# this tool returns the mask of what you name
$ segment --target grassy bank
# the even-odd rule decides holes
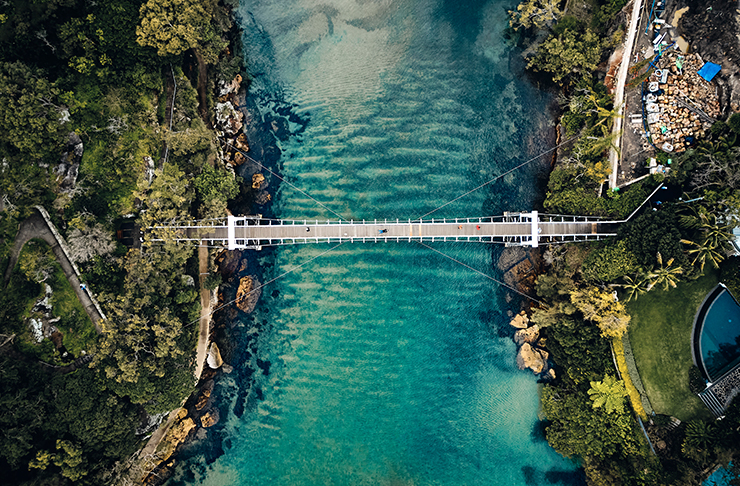
[[[691,349],[691,331],[695,314],[700,304],[707,294],[719,281],[718,271],[707,270],[705,276],[694,281],[681,283],[678,287],[667,291],[656,289],[627,304],[628,311],[632,317],[629,335],[639,373],[652,406],[657,413],[675,416],[681,420],[706,419],[710,418],[709,412],[696,395],[690,392],[688,385],[688,371],[692,364]]]

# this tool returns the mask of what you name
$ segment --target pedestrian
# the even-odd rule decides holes
[[[460,225],[459,224],[458,229],[462,229],[462,225]]]
[[[81,290],[86,290],[86,285],[83,283],[81,283],[80,286]]]
[[[476,225],[476,229],[479,230],[480,230],[480,225]]]

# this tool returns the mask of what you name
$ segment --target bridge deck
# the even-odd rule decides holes
[[[372,221],[368,222],[330,221],[284,221],[232,216],[212,226],[197,225],[174,227],[184,236],[178,239],[197,241],[206,240],[220,243],[229,248],[239,248],[301,243],[356,241],[470,241],[497,242],[536,246],[541,241],[576,241],[586,239],[598,239],[613,235],[599,221],[546,220],[534,212],[521,214],[498,221],[488,218],[445,221]]]

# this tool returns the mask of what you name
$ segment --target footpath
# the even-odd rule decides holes
[[[618,110],[618,115],[614,123],[612,134],[615,137],[613,145],[610,149],[608,156],[611,168],[611,172],[609,178],[609,187],[613,188],[617,187],[617,178],[620,163],[621,153],[617,151],[615,147],[621,147],[622,128],[624,115],[624,93],[625,85],[633,49],[634,43],[640,17],[640,10],[642,6],[642,0],[634,0],[628,31],[618,75],[615,91],[615,96],[614,105]]]
[[[12,272],[16,265],[23,246],[30,240],[36,238],[41,239],[47,243],[51,248],[66,277],[95,327],[98,333],[102,332],[100,321],[104,320],[105,316],[94,296],[87,287],[83,288],[81,286],[79,269],[69,256],[70,254],[65,241],[51,221],[47,212],[42,206],[36,206],[37,212],[22,222],[14,242],[10,255],[10,259],[4,276],[3,289],[7,286]]]

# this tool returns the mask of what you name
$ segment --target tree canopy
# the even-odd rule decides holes
[[[209,2],[205,2],[201,0],[149,0],[140,7],[140,23],[136,30],[138,43],[143,46],[149,46],[156,49],[159,56],[179,55],[189,48],[196,48],[206,36],[206,32],[210,27],[210,22],[213,5]]]
[[[566,29],[563,33],[557,36],[552,35],[538,47],[537,54],[528,62],[528,67],[536,71],[546,72],[550,74],[554,82],[561,85],[569,78],[588,75],[595,70],[600,61],[603,44],[599,36],[590,30],[581,33]]]

